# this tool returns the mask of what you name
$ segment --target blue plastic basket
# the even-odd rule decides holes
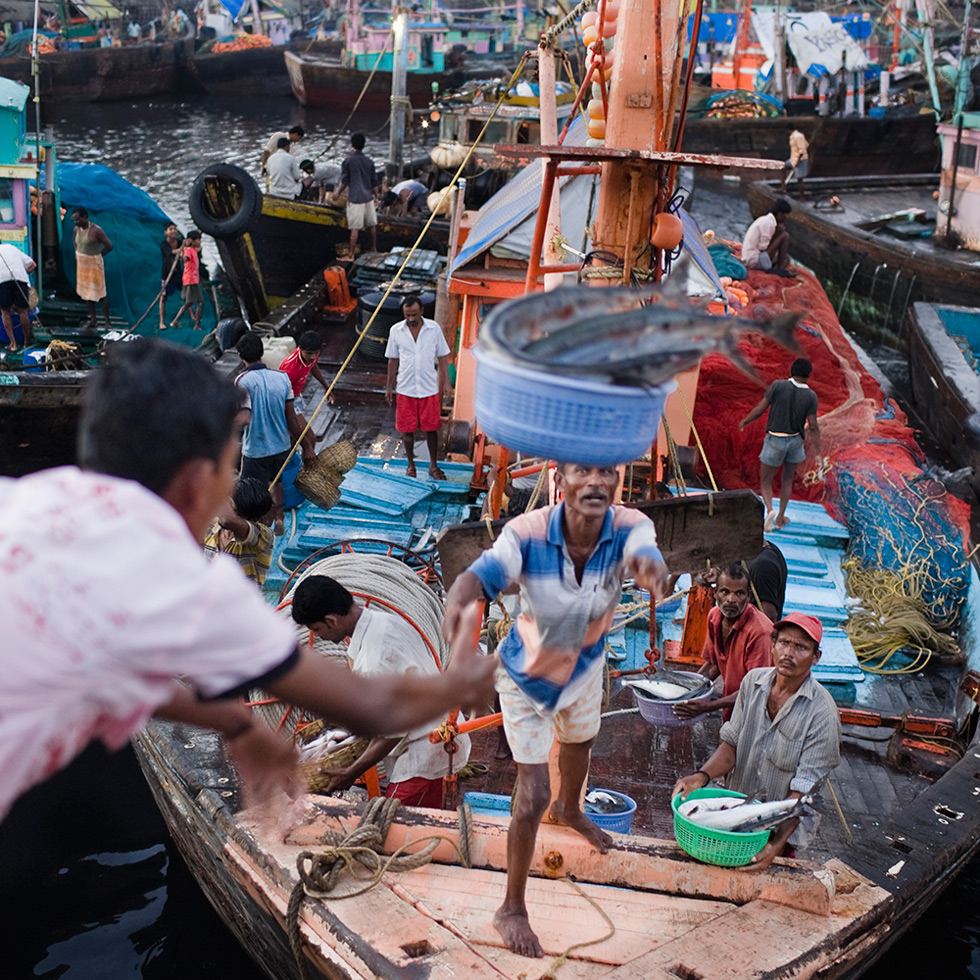
[[[488,436],[510,449],[537,456],[592,465],[612,465],[629,461],[649,451],[657,432],[667,395],[674,387],[674,382],[648,389],[620,386],[539,371],[504,362],[477,346],[472,350],[477,363],[475,394],[475,412],[477,420]]]
[[[469,805],[472,814],[477,815],[502,816],[509,817],[511,812],[511,797],[508,795],[492,794],[476,792],[466,792],[464,796],[464,802]]]
[[[635,800],[623,793],[604,789],[599,791],[606,793],[621,800],[628,805],[627,809],[619,812],[607,813],[592,813],[586,812],[586,816],[599,827],[621,833],[630,833],[633,817],[637,807]]]

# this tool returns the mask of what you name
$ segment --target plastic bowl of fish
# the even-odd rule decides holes
[[[695,672],[658,670],[653,676],[627,680],[623,683],[632,689],[641,717],[651,724],[669,727],[694,724],[699,718],[680,718],[673,709],[678,703],[706,696],[711,686],[709,678]]]
[[[599,827],[621,833],[630,833],[633,816],[637,808],[635,800],[625,794],[610,790],[600,789],[592,789],[585,795],[583,808],[586,816]]]
[[[749,864],[767,843],[771,832],[770,828],[747,832],[717,826],[722,823],[729,828],[754,826],[764,819],[754,811],[756,804],[752,803],[742,794],[719,788],[707,787],[692,791],[684,802],[678,794],[672,801],[675,837],[679,846],[692,857],[702,862],[720,866],[733,867]],[[745,806],[744,816],[738,813]]]

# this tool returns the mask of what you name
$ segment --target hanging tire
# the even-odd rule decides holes
[[[262,195],[256,182],[248,172],[234,164],[214,163],[201,172],[193,183],[189,200],[189,210],[197,228],[216,239],[234,238],[247,230],[256,214],[261,210]]]

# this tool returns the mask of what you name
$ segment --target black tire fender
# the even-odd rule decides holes
[[[262,195],[253,177],[241,167],[225,163],[212,163],[198,175],[192,186],[189,199],[189,210],[197,228],[216,239],[234,238],[247,230],[253,219],[261,209]],[[226,216],[215,216],[214,211],[224,212]]]

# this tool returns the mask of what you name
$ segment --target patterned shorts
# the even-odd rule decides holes
[[[542,716],[531,701],[517,686],[503,667],[498,665],[495,675],[495,684],[500,700],[504,727],[515,762],[523,764],[547,764],[551,747],[555,737],[562,743],[576,744],[590,741],[599,733],[603,692],[603,670],[593,670],[591,680],[574,703],[550,716]]]

